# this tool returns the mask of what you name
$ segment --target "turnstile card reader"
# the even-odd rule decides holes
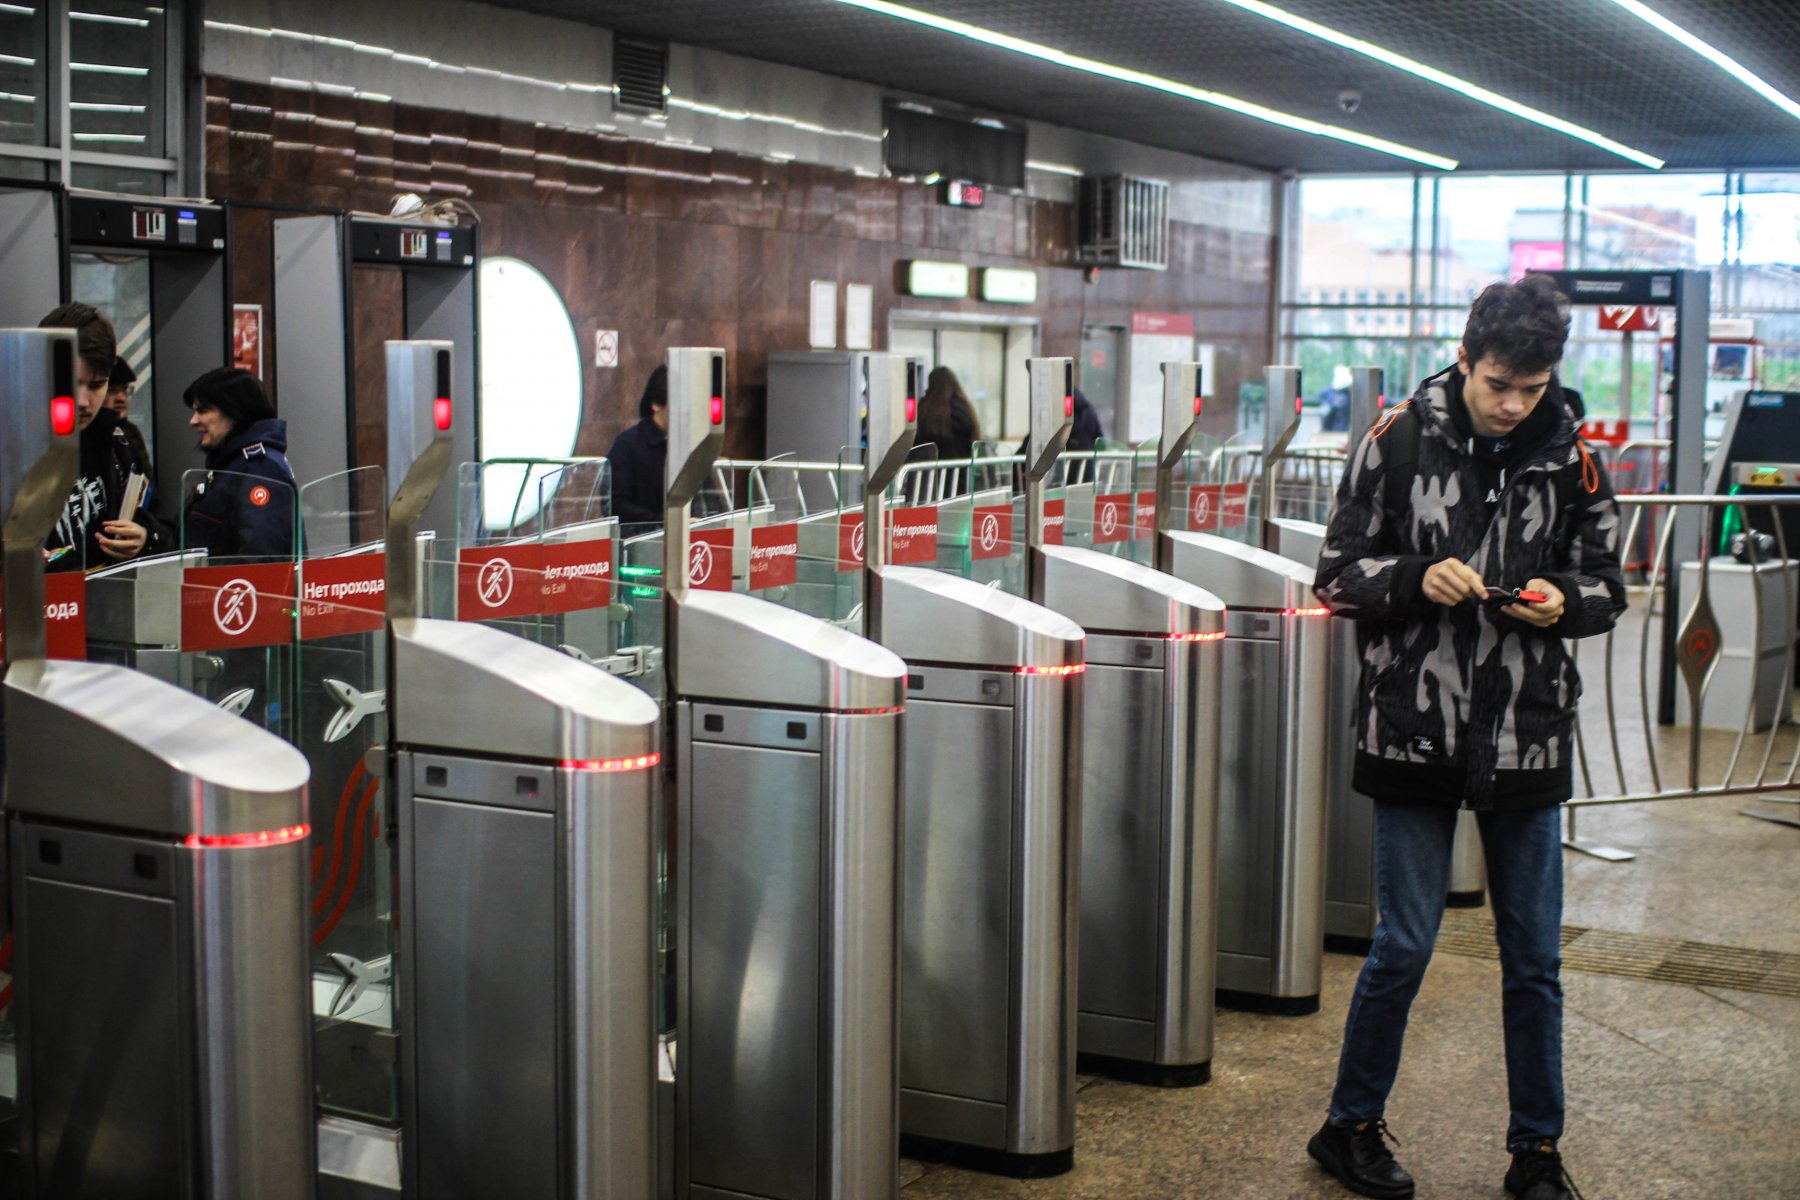
[[[450,464],[456,423],[472,416],[454,403],[453,347],[445,342],[392,342],[387,345],[389,476],[387,587],[391,661],[392,790],[398,821],[403,1194],[435,1200],[516,1196],[533,1200],[648,1200],[655,1195],[655,804],[659,748],[657,703],[632,685],[547,647],[487,626],[422,618],[416,527]]]
[[[668,668],[674,735],[676,1022],[674,1174],[678,1200],[859,1200],[897,1195],[898,994],[901,725],[906,669],[892,651],[816,619],[742,594],[688,590],[685,570],[666,571]],[[723,441],[725,360],[719,349],[669,350],[669,436],[665,561],[686,563],[691,503]]]
[[[14,928],[22,1196],[157,1196],[202,1200],[231,1196],[301,1200],[312,1195],[314,1128],[308,1039],[306,762],[294,748],[186,692],[115,665],[44,660],[42,546],[77,472],[72,334],[34,330],[0,332],[0,509],[4,509],[7,667],[4,686],[5,778]]]
[[[1172,573],[1184,580],[1200,581],[1228,606],[1223,671],[1226,687],[1221,757],[1218,997],[1222,1002],[1280,1014],[1317,1012],[1322,968],[1331,628],[1311,589],[1315,567],[1210,534],[1169,532]]]

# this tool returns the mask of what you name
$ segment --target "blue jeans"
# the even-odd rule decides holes
[[[1507,1136],[1509,1150],[1562,1135],[1564,1117],[1561,1035],[1560,937],[1563,885],[1559,808],[1549,807],[1530,811],[1478,813],[1501,963],[1504,1040],[1511,1118]],[[1357,1124],[1381,1118],[1399,1066],[1409,1010],[1429,965],[1445,905],[1457,812],[1452,809],[1376,802],[1376,872],[1380,922],[1350,1004],[1338,1076],[1329,1111],[1334,1124]]]

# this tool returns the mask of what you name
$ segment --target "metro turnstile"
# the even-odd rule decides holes
[[[674,1171],[677,1200],[879,1200],[897,1195],[898,1004],[901,728],[907,668],[891,651],[830,624],[743,594],[691,590],[686,584],[691,505],[724,441],[727,396],[724,352],[710,347],[668,350],[669,437],[665,527],[665,659],[673,748],[676,1021]]]
[[[1378,919],[1374,852],[1374,801],[1351,787],[1357,740],[1355,722],[1361,678],[1361,653],[1353,620],[1335,620],[1329,632],[1331,663],[1331,712],[1328,739],[1328,813],[1324,940],[1328,947],[1350,953],[1366,953],[1372,943]],[[1270,523],[1274,551],[1300,564],[1316,564],[1324,543],[1326,527],[1313,522],[1277,518]]]
[[[899,354],[863,356],[866,404],[850,410],[868,432],[863,478],[865,624],[869,635],[906,660],[909,734],[905,761],[903,918],[901,972],[901,1130],[907,1151],[1019,1176],[1046,1176],[1073,1166],[1083,645],[1082,628],[1046,607],[947,573],[887,564],[886,493],[913,442],[923,374],[918,361]]]
[[[394,783],[399,835],[402,1130],[404,1194],[434,1200],[512,1196],[537,1200],[647,1200],[655,1194],[654,1080],[655,812],[658,706],[646,693],[587,664],[503,631],[468,623],[414,619],[393,627]]]
[[[1164,1086],[1200,1084],[1210,1076],[1216,967],[1221,699],[1225,607],[1212,594],[1157,570],[1080,547],[1046,546],[1045,601],[1088,630],[1086,704],[1083,718],[1079,1047],[1084,1064],[1112,1075]]]
[[[266,733],[166,684],[115,666],[44,660],[42,546],[77,472],[73,335],[65,331],[0,331],[0,498],[4,521],[7,654],[4,688],[5,773],[19,1086],[21,1194],[28,1197],[166,1196],[186,1200],[250,1197],[301,1200],[312,1195],[314,1144],[306,969],[307,767],[300,753]]]
[[[1226,683],[1220,791],[1218,997],[1224,1004],[1287,1015],[1318,1010],[1322,968],[1331,628],[1311,589],[1315,567],[1209,534],[1172,531],[1172,574],[1199,583],[1228,606],[1223,672]]]
[[[924,1157],[949,1157],[1016,1176],[1042,1176],[1067,1170],[1073,1163],[1079,840],[1081,822],[1083,630],[1054,611],[965,579],[922,568],[881,567],[882,642],[908,664],[901,1014],[901,1128],[906,1151]]]
[[[895,1064],[896,929],[901,713],[906,672],[898,657],[871,642],[790,610],[736,593],[692,592],[681,600],[672,689],[677,694],[676,1019],[676,1195],[687,1200],[757,1197],[779,1200],[858,1200],[897,1192]]]

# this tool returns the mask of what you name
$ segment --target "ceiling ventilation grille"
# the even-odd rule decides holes
[[[1077,201],[1078,256],[1083,263],[1113,266],[1164,270],[1168,269],[1169,183],[1123,176],[1087,177],[1080,179]]]
[[[619,36],[615,36],[613,43],[614,105],[615,110],[661,115],[667,113],[667,86],[668,42]]]

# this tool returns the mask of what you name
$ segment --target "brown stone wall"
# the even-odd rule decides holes
[[[876,349],[883,346],[890,309],[1036,316],[1042,323],[1042,353],[1076,355],[1084,323],[1129,325],[1132,311],[1191,313],[1199,336],[1220,351],[1209,430],[1230,431],[1239,379],[1257,378],[1270,355],[1266,326],[1272,275],[1272,238],[1177,222],[1171,231],[1172,261],[1169,271],[1106,270],[1090,283],[1075,262],[1072,205],[993,191],[982,210],[956,209],[939,204],[936,190],[821,166],[651,143],[602,134],[212,77],[207,84],[207,185],[215,198],[386,212],[398,191],[464,199],[480,210],[483,254],[522,258],[544,273],[564,298],[585,360],[585,412],[578,453],[599,454],[634,417],[643,379],[670,345],[717,345],[731,353],[731,455],[761,453],[767,354],[807,348],[808,281],[865,282],[874,288]],[[1027,307],[921,300],[898,293],[896,264],[915,257],[1038,269],[1039,302]],[[234,301],[263,304],[272,324],[272,215],[246,209],[234,234]],[[357,343],[378,347],[397,310],[378,288],[360,289]],[[620,331],[621,367],[601,370],[592,364],[593,333],[601,328]],[[374,461],[381,433],[358,416],[359,461]],[[271,335],[265,354],[279,404],[279,350]],[[379,396],[369,396],[357,409],[380,413]],[[379,378],[378,368],[358,372],[366,385]]]

